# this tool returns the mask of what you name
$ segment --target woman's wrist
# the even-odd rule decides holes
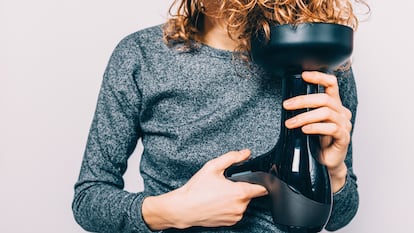
[[[341,165],[336,168],[332,169],[329,169],[330,176],[331,180],[331,188],[333,193],[335,193],[337,192],[345,185],[346,181],[347,171],[347,167],[345,163],[343,162]]]
[[[179,210],[180,208],[179,206],[175,206],[175,203],[180,203],[179,201],[177,202],[176,197],[179,197],[181,195],[174,195],[175,192],[179,192],[176,190],[171,192],[157,196],[150,196],[144,199],[142,206],[142,215],[144,221],[150,229],[155,231],[164,230],[170,228],[179,228],[177,229],[188,227],[179,221],[179,218],[177,218],[174,210]]]
[[[169,228],[167,218],[166,220],[163,216],[163,211],[166,211],[160,209],[161,204],[160,202],[161,200],[159,196],[150,196],[146,198],[145,198],[142,204],[142,216],[144,221],[148,227],[152,230],[163,230]]]

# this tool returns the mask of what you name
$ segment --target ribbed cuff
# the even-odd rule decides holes
[[[149,196],[144,193],[139,193],[136,197],[131,204],[130,211],[130,220],[133,225],[136,232],[145,233],[151,233],[155,232],[150,229],[145,222],[142,215],[142,205],[145,198]]]
[[[333,207],[331,216],[329,221],[326,227],[326,229],[330,231],[334,231],[339,229],[345,226],[352,220],[355,215],[357,211],[359,202],[359,198],[356,184],[354,180],[350,175],[347,175],[346,181],[344,186],[337,192],[333,196]]]

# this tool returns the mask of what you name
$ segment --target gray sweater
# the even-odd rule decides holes
[[[162,40],[162,30],[159,25],[131,34],[121,41],[114,51],[105,72],[78,180],[75,186],[75,193],[72,208],[76,220],[86,231],[99,232],[151,232],[143,221],[141,213],[142,202],[145,197],[165,193],[184,185],[206,162],[229,151],[250,148],[254,157],[269,151],[275,144],[279,136],[281,108],[281,83],[256,67],[247,65],[236,58],[232,58],[232,53],[202,45],[190,52],[167,47]],[[273,222],[269,210],[260,203],[266,201],[266,196],[252,201],[242,220],[233,227],[205,228],[193,228],[180,231],[172,229],[163,232],[283,232]],[[356,213],[358,206],[358,195],[355,175],[352,170],[352,147],[350,146],[346,161],[348,168],[348,176],[344,188],[334,195],[334,204],[332,214],[326,228],[330,230],[338,229],[349,223]],[[137,193],[131,193],[123,190],[124,184],[122,177],[127,168],[127,160],[134,150],[139,139],[142,139],[144,150],[141,158],[140,171],[144,181],[144,191]],[[337,74],[343,103],[355,116],[357,105],[356,89],[352,72],[348,71]]]

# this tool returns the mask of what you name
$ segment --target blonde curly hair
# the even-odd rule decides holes
[[[214,15],[227,21],[227,30],[230,37],[238,42],[237,50],[244,51],[250,51],[250,39],[253,34],[262,29],[269,38],[269,32],[270,24],[297,24],[307,22],[321,22],[342,24],[351,27],[355,30],[358,25],[358,20],[353,10],[353,3],[362,4],[369,7],[363,0],[225,0],[214,2],[219,5],[218,10]],[[194,48],[194,44],[196,34],[202,31],[204,17],[209,9],[205,10],[201,0],[175,0],[171,6],[169,12],[171,17],[164,26],[164,40],[167,45],[172,46],[176,44],[181,44],[188,49]],[[177,13],[171,13],[174,9]]]

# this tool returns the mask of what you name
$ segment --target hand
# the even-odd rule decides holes
[[[170,228],[177,228],[181,229],[193,226],[213,227],[220,226],[230,226],[235,224],[240,221],[251,199],[257,197],[266,195],[267,191],[263,186],[242,182],[233,182],[224,177],[224,170],[233,164],[246,160],[250,155],[250,150],[243,150],[230,152],[208,162],[182,187],[173,191],[159,196],[149,197],[144,200],[142,210],[145,222],[153,230],[160,230]]]
[[[325,74],[320,72],[304,72],[302,76],[305,82],[321,85],[325,87],[325,93],[319,93],[315,94],[298,96],[287,100],[283,104],[285,109],[292,110],[306,108],[313,108],[313,110],[298,115],[290,119],[285,122],[286,127],[291,128],[296,128],[301,127],[303,132],[307,134],[321,134],[321,149],[320,162],[327,166],[331,177],[332,191],[336,192],[344,185],[346,178],[347,168],[344,162],[350,141],[350,134],[352,127],[351,120],[352,114],[349,109],[345,108],[342,104],[339,94],[339,89],[336,77],[332,75]]]

